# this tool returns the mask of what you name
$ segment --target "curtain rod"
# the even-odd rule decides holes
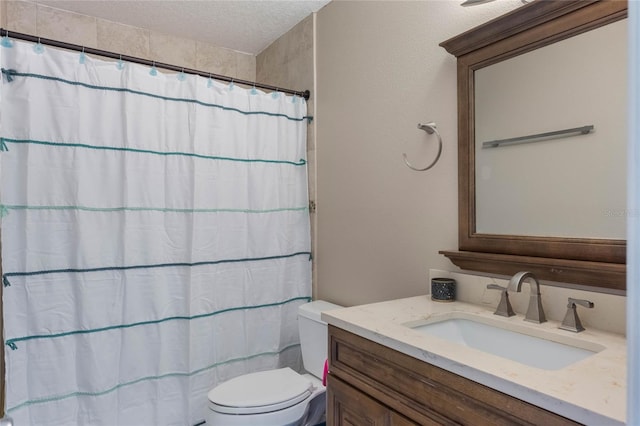
[[[211,73],[177,66],[153,61],[145,59],[102,50],[35,36],[27,34],[15,32],[0,28],[0,36],[7,36],[7,37],[41,44],[80,52],[84,51],[85,53],[145,65],[182,73],[196,75],[226,82],[232,82],[235,84],[241,84],[249,86],[303,97],[307,101],[310,97],[310,90],[297,91],[264,84]]]

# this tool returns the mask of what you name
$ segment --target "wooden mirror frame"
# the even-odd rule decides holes
[[[612,290],[626,290],[626,240],[483,234],[476,233],[475,194],[474,71],[504,60],[625,18],[627,14],[627,1],[613,0],[567,0],[549,1],[537,0],[441,43],[447,51],[457,57],[458,135],[459,251],[439,251],[464,270],[510,275],[526,270],[533,272],[538,278],[563,283],[572,283]]]

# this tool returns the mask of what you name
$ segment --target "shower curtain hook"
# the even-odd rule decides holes
[[[10,48],[13,47],[13,43],[12,42],[9,38],[9,32],[6,28],[5,31],[5,35],[0,42],[0,46],[1,45],[4,47]]]
[[[207,87],[209,88],[213,87],[213,83],[211,75],[211,73],[209,73],[209,77],[207,83]]]
[[[157,70],[155,65],[155,61],[152,61],[152,66],[149,72],[150,75],[152,76],[156,76],[157,74]]]
[[[44,48],[41,43],[41,39],[42,38],[38,37],[38,42],[33,47],[34,52],[37,54],[41,54],[44,52]]]
[[[124,64],[122,60],[122,54],[120,54],[119,57],[119,59],[116,65],[117,69],[122,70],[124,68]]]
[[[253,84],[253,86],[250,92],[251,95],[256,95],[258,94],[258,90],[257,92],[255,81]]]
[[[230,91],[234,89],[234,80],[235,79],[231,78],[231,81],[228,87],[229,92]]]
[[[82,50],[79,56],[79,62],[80,64],[84,64],[86,60],[85,49],[84,45],[82,48]]]
[[[184,72],[184,66],[181,71],[177,76],[177,79],[180,81],[184,81],[186,78],[186,74]]]

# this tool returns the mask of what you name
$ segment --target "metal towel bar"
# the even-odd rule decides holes
[[[594,125],[587,125],[585,126],[579,127],[531,135],[491,141],[483,142],[482,148],[494,148],[506,145],[513,145],[534,142],[555,138],[567,137],[574,133],[587,134],[594,130]]]
[[[418,128],[425,131],[429,134],[435,134],[437,136],[439,145],[437,154],[433,162],[427,166],[423,168],[419,168],[415,167],[409,163],[406,153],[403,153],[404,162],[409,168],[415,171],[425,171],[431,168],[436,164],[440,157],[442,150],[442,139],[438,131],[434,122],[430,122],[425,124],[418,124]]]

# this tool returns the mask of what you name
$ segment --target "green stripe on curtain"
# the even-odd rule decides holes
[[[289,258],[302,255],[308,255],[311,261],[311,252],[306,251],[289,254],[261,257],[215,260],[217,261],[187,262],[155,264],[142,265],[114,266],[91,268],[75,268],[57,269],[33,271],[19,272],[9,272],[3,274],[3,281],[5,288],[10,286],[9,278],[13,277],[43,275],[61,273],[83,273],[109,271],[119,271],[135,269],[144,269],[174,267],[191,267],[229,263],[251,262]]]
[[[70,331],[61,333],[41,335],[33,335],[15,338],[7,339],[5,344],[15,351],[17,348],[17,342],[39,339],[48,339],[59,338],[74,335],[89,334],[103,332],[116,329],[122,329],[157,324],[169,321],[184,320],[189,321],[219,315],[225,313],[243,310],[248,310],[279,306],[298,301],[303,301],[307,302],[311,301],[311,297],[307,296],[302,296],[289,299],[284,301],[252,306],[245,306],[229,308],[224,309],[208,313],[190,316],[176,316],[153,320],[139,322],[128,324],[115,325],[93,329],[87,329]]]
[[[262,111],[244,111],[236,108],[200,101],[196,99],[184,98],[168,97],[146,92],[119,87],[100,86],[41,74],[19,72],[13,69],[6,69],[2,68],[1,71],[6,78],[8,82],[12,82],[15,77],[33,78],[58,82],[70,85],[78,86],[90,89],[134,94],[162,100],[187,103],[196,104],[201,106],[219,109],[226,111],[230,111],[246,115],[262,115],[285,118],[289,120],[296,121],[312,120],[312,116],[294,117],[285,114]]]
[[[228,157],[216,156],[211,156],[186,152],[166,152],[131,148],[93,145],[77,143],[72,143],[45,141],[26,139],[0,138],[0,143],[27,144],[36,144],[40,145],[61,147],[82,148],[98,150],[118,151],[169,156],[183,156],[222,161],[230,161],[252,163],[261,163],[288,164],[296,166],[302,166],[306,164],[306,159],[300,159],[296,161],[265,159],[249,159]]]
[[[8,413],[30,405],[39,404],[57,401],[73,397],[86,396],[96,397],[110,393],[124,387],[146,381],[159,380],[171,377],[189,377],[220,366],[237,362],[244,361],[264,356],[277,355],[289,350],[300,346],[300,344],[291,344],[277,351],[256,353],[245,357],[240,357],[218,362],[202,368],[189,372],[180,372],[168,373],[160,375],[143,377],[135,380],[119,384],[105,390],[92,392],[83,391],[79,391],[61,395],[29,400],[12,407],[7,408],[6,412]]]
[[[53,210],[57,211],[64,210],[69,210],[95,212],[114,212],[129,211],[133,212],[142,211],[170,212],[181,213],[233,213],[264,214],[288,211],[298,211],[303,212],[308,211],[308,206],[296,207],[288,207],[269,209],[245,209],[223,208],[213,208],[209,209],[205,208],[195,209],[173,208],[149,207],[95,207],[72,205],[63,205],[59,206],[51,205],[44,205],[40,206],[34,205],[18,205],[0,204],[0,210]]]

